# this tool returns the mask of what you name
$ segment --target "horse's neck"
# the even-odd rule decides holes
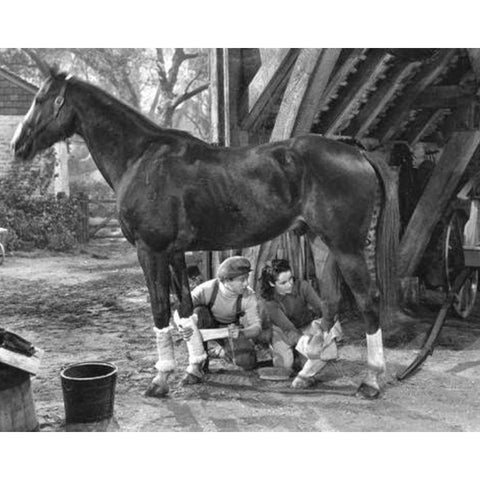
[[[79,125],[77,133],[82,136],[98,168],[112,188],[116,188],[128,166],[142,155],[151,138],[155,137],[155,127],[148,120],[143,119],[141,115],[129,110],[126,106],[97,90],[83,92],[79,89],[74,101]],[[158,126],[158,135],[162,132]]]

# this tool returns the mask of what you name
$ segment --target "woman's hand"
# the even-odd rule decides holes
[[[285,336],[290,346],[292,346],[296,345],[298,341],[301,337],[303,335],[301,331],[299,330],[289,330],[283,334],[285,335]]]

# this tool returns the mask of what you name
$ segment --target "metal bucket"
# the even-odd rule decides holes
[[[61,378],[66,418],[66,424],[77,423],[84,423],[97,422],[113,417],[115,388],[117,373],[117,368],[113,363],[99,362],[82,362],[68,366],[61,371]]]

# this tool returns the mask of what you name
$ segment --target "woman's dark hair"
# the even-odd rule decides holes
[[[262,269],[260,277],[260,294],[264,299],[269,300],[273,299],[274,287],[270,284],[274,284],[277,280],[279,275],[284,272],[291,271],[291,267],[287,259],[275,259],[270,262],[267,262]]]

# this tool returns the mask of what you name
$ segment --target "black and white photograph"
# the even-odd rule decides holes
[[[245,35],[228,40],[177,35],[171,42],[151,35],[140,45],[123,29],[121,41],[31,37],[0,43],[0,441],[7,443],[22,431],[31,450],[45,436],[65,446],[74,469],[77,441],[114,443],[126,433],[150,456],[155,443],[189,446],[170,462],[166,453],[151,461],[168,468],[188,461],[188,449],[200,450],[194,458],[207,477],[219,472],[234,477],[248,465],[249,443],[257,456],[262,443],[308,442],[304,455],[293,449],[300,467],[332,475],[349,456],[352,436],[335,437],[340,454],[321,454],[333,433],[358,434],[365,468],[373,475],[367,434],[392,434],[394,452],[408,464],[410,434],[430,434],[418,444],[435,444],[445,433],[480,432],[480,47],[480,41],[415,41],[334,37],[295,41],[296,28],[277,41],[250,40],[245,11],[238,16]],[[228,7],[228,19],[214,16],[222,33],[247,4]],[[385,32],[396,15],[391,13],[369,21]],[[283,451],[269,447],[264,452],[280,471]],[[220,450],[223,463],[216,464],[215,445],[232,441],[231,450]],[[188,29],[181,15],[161,20]],[[60,13],[42,28],[56,30]],[[341,24],[343,18],[330,16],[317,21]],[[291,478],[296,468],[294,460],[285,470]],[[64,20],[75,24],[75,8]]]

